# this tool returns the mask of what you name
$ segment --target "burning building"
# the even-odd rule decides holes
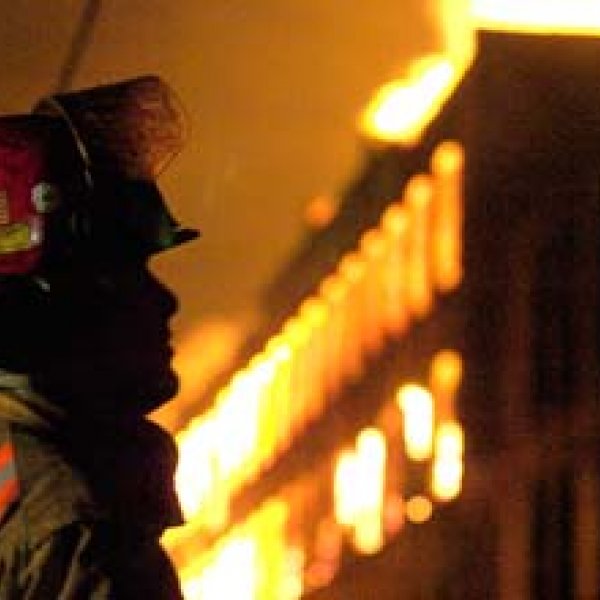
[[[515,3],[474,3],[478,24],[472,44],[419,63],[407,78],[384,87],[367,108],[359,124],[368,145],[363,171],[340,195],[338,212],[312,233],[264,295],[266,322],[241,351],[236,367],[216,382],[197,415],[183,423],[177,438],[181,462],[176,482],[189,524],[164,540],[181,573],[186,598],[243,600],[453,598],[596,598],[600,587],[600,491],[598,405],[600,330],[599,262],[600,190],[600,16],[592,1],[560,15],[553,11],[565,2],[523,2],[517,19],[510,10]]]

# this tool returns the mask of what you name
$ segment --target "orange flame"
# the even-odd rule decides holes
[[[554,34],[600,35],[600,3],[596,0],[473,0],[471,10],[475,25],[480,28],[485,29],[516,31],[533,33]]]
[[[418,142],[423,131],[437,114],[454,89],[459,79],[459,75],[456,65],[449,58],[442,56],[434,56],[415,64],[406,79],[393,80],[378,90],[360,118],[360,127],[366,136],[382,141],[412,145]]]

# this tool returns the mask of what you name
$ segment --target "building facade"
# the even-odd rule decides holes
[[[340,195],[339,212],[325,228],[311,233],[298,253],[265,293],[265,322],[240,355],[238,364],[217,383],[205,409],[178,434],[181,460],[177,483],[190,525],[164,540],[181,572],[186,597],[284,600],[501,598],[588,599],[600,597],[599,361],[600,89],[600,39],[594,36],[486,31],[478,31],[476,57],[458,75],[435,62],[404,88],[433,84],[429,104],[440,101],[416,135],[400,133],[394,141],[369,140],[362,172]]]

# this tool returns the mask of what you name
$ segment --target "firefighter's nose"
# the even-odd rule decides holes
[[[149,284],[163,315],[167,318],[169,318],[176,314],[179,306],[177,298],[168,286],[158,279],[157,277],[150,273],[149,276]]]

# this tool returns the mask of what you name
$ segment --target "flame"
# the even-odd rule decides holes
[[[465,65],[470,63],[476,52],[476,37],[471,16],[472,0],[436,0],[436,12],[440,46],[446,55],[452,56],[454,61]]]
[[[358,435],[356,446],[356,457],[360,480],[359,486],[355,480],[353,493],[357,496],[358,510],[356,517],[353,543],[358,551],[365,554],[371,554],[380,550],[384,543],[383,532],[383,519],[385,480],[385,474],[387,455],[386,439],[382,432],[374,428],[366,428]]]
[[[474,34],[477,29],[549,34],[588,35],[595,36],[600,35],[600,3],[596,0],[438,0],[438,15],[443,48],[440,54],[427,57],[413,63],[406,78],[393,80],[384,85],[376,92],[359,119],[359,127],[365,136],[382,142],[412,145],[418,143],[423,132],[439,112],[456,87],[476,53],[476,39]]]
[[[283,595],[278,592],[285,587],[290,588],[289,583],[290,575],[295,579],[294,592],[302,592],[298,569],[302,564],[293,565],[294,569],[291,573],[287,561],[291,549],[287,546],[285,530],[288,514],[288,505],[278,498],[269,501],[263,505],[243,523],[235,528],[210,549],[199,553],[181,573],[181,585],[185,600],[217,600],[233,598],[237,600],[255,600],[259,598],[291,598],[298,597],[290,594]]]
[[[432,471],[432,491],[439,500],[446,501],[454,499],[460,494],[464,469],[463,457],[464,451],[464,433],[459,423],[455,422],[441,423],[436,433],[435,452],[435,459]]]
[[[454,89],[460,77],[460,70],[457,65],[451,58],[443,56],[433,56],[415,63],[406,79],[393,80],[378,90],[362,115],[360,121],[360,129],[369,137],[382,141],[413,145],[418,142],[423,131],[437,114]]]
[[[411,522],[417,524],[422,524],[429,520],[432,516],[434,507],[430,499],[422,495],[417,495],[407,500],[405,504],[406,518]]]
[[[207,503],[215,486],[217,477],[216,470],[216,462],[212,450],[214,435],[214,428],[211,421],[199,419],[190,424],[187,430],[178,436],[179,460],[175,478],[175,484],[178,496],[187,520],[199,513],[205,503]]]
[[[406,280],[407,286],[406,293],[407,301],[413,313],[420,318],[425,317],[430,311],[434,302],[430,268],[431,258],[429,248],[432,236],[431,217],[431,207],[433,196],[433,188],[431,178],[427,175],[419,174],[413,176],[407,183],[404,196],[407,207],[411,225],[408,238],[408,252],[406,270]]]
[[[353,544],[360,553],[370,554],[378,551],[383,546],[383,520],[385,477],[387,454],[386,439],[382,432],[374,428],[365,428],[359,435],[354,449],[345,451],[339,456],[334,476],[334,487],[335,513],[336,521],[341,525],[353,527]]]
[[[306,204],[304,216],[306,223],[311,227],[315,229],[321,229],[326,227],[331,224],[337,213],[337,207],[336,202],[333,197],[328,194],[322,194],[314,197]]]
[[[461,355],[456,351],[447,349],[437,352],[433,359],[431,364],[429,377],[430,381],[430,387],[435,398],[439,421],[453,420],[455,417],[457,396],[460,384],[463,374],[463,365]]]
[[[152,413],[152,418],[171,432],[175,432],[181,425],[181,415],[191,409],[200,397],[205,394],[211,381],[223,371],[233,360],[243,340],[249,324],[241,321],[236,322],[222,319],[210,319],[196,326],[177,344],[172,366],[180,379],[180,390],[175,398]]]
[[[472,0],[471,14],[477,27],[484,29],[516,31],[535,33],[554,34],[600,35],[600,3],[596,0]]]
[[[424,317],[433,308],[436,298],[431,255],[433,246],[443,238],[445,248],[452,247],[451,270],[460,274],[462,238],[458,211],[436,209],[445,201],[460,203],[461,188],[450,181],[462,164],[462,150],[456,142],[443,142],[432,157],[434,175],[417,175],[408,182],[401,198],[386,209],[377,225],[363,235],[357,248],[345,254],[315,292],[301,303],[297,310],[251,359],[218,392],[211,409],[190,422],[177,435],[181,463],[175,480],[187,519],[216,531],[227,522],[230,497],[272,463],[310,423],[319,416],[344,383],[359,375],[369,354],[379,350],[386,336],[399,336],[405,331],[412,317]],[[415,460],[425,460],[431,456],[433,416],[431,393],[427,392],[420,409],[404,407],[408,450]],[[432,387],[436,400],[443,395]],[[442,411],[442,416],[452,416],[452,412]],[[453,277],[453,286],[458,283],[459,277]]]
[[[334,483],[335,518],[340,525],[347,526],[351,526],[354,522],[357,512],[357,503],[354,494],[352,493],[357,477],[357,473],[355,455],[352,450],[347,450],[342,452],[337,461],[335,470]]]
[[[433,202],[432,219],[433,237],[431,250],[433,267],[433,275],[436,285],[439,290],[448,292],[456,288],[462,280],[463,191],[463,174],[465,155],[462,145],[458,142],[450,140],[445,140],[436,147],[431,158],[431,170],[433,178]]]
[[[192,580],[197,587],[198,594],[190,593],[190,582],[183,586],[186,592],[186,598],[204,598],[216,600],[220,598],[235,598],[253,600],[257,586],[256,575],[257,550],[255,541],[248,537],[233,538],[224,546],[212,565],[208,566],[200,579]],[[235,572],[235,577],[230,576]]]
[[[433,450],[434,420],[434,404],[432,394],[425,388],[415,384],[405,384],[398,390],[397,397],[398,404],[403,414],[404,422],[405,449],[408,456],[415,461],[423,461],[430,458]]]

